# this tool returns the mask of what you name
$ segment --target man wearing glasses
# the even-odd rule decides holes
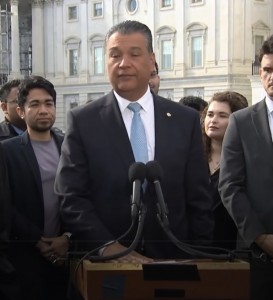
[[[19,79],[15,79],[10,81],[3,85],[0,91],[0,98],[2,111],[3,111],[5,116],[5,120],[0,123],[0,141],[22,134],[26,129],[26,124],[24,120],[20,118],[16,111],[17,103],[17,95],[18,87],[21,81]]]

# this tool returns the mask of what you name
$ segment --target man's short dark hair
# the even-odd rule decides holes
[[[181,98],[179,102],[179,103],[193,108],[200,112],[204,110],[204,108],[209,104],[206,101],[201,98],[197,96],[186,96],[182,98]]]
[[[123,35],[126,35],[134,33],[140,33],[144,35],[147,41],[147,49],[149,53],[152,53],[153,51],[152,39],[152,35],[150,30],[148,26],[140,22],[132,20],[127,20],[125,21],[120,23],[113,26],[108,32],[106,36],[106,43],[112,35],[117,32]]]
[[[264,55],[267,54],[273,54],[273,35],[272,35],[268,37],[267,40],[264,41],[260,50],[259,61],[261,62]]]
[[[20,108],[23,108],[26,101],[26,99],[28,95],[31,90],[36,88],[40,89],[44,89],[53,99],[55,107],[56,105],[56,92],[52,83],[41,76],[31,76],[23,80],[19,86],[18,93],[18,104]]]
[[[3,102],[7,102],[7,98],[9,94],[10,93],[12,88],[18,87],[20,85],[21,81],[20,79],[14,79],[9,81],[2,86],[0,90],[0,101]]]

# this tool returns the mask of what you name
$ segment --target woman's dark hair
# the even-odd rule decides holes
[[[208,105],[204,110],[201,117],[201,122],[203,141],[204,149],[206,157],[208,161],[211,159],[211,140],[207,135],[205,131],[204,121],[210,104],[215,101],[217,102],[226,103],[228,104],[232,113],[238,110],[248,107],[248,103],[246,98],[242,95],[239,93],[231,91],[226,91],[222,92],[218,92],[214,94],[208,103]]]

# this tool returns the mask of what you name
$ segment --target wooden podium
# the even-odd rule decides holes
[[[249,263],[242,261],[229,262],[223,261],[201,260],[169,262],[165,261],[145,265],[137,264],[96,263],[95,263],[85,260],[78,269],[76,274],[77,286],[82,296],[86,300],[147,300],[158,299],[162,300],[195,299],[195,300],[202,299],[210,300],[215,299],[224,299],[249,300],[249,290]]]

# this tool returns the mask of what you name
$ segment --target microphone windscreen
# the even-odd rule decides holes
[[[144,163],[140,162],[136,162],[132,164],[129,169],[129,179],[130,183],[132,183],[136,180],[140,180],[142,183],[146,177],[146,165]]]
[[[157,180],[160,181],[163,177],[163,172],[162,168],[158,162],[156,161],[149,161],[146,165],[146,177],[149,182],[153,182]]]

